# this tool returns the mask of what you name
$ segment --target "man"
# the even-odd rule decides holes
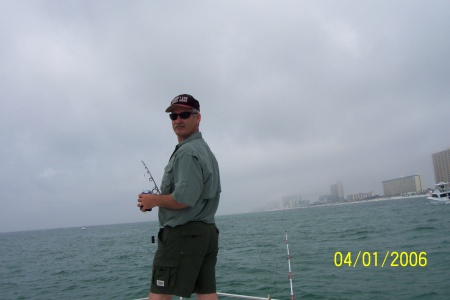
[[[179,142],[170,158],[165,170],[161,185],[161,195],[153,194],[140,194],[138,200],[138,206],[143,211],[159,206],[158,216],[161,229],[158,234],[158,248],[154,256],[151,287],[149,296],[149,300],[172,299],[172,295],[189,298],[192,293],[197,293],[197,299],[206,300],[217,299],[216,290],[215,271],[218,249],[218,231],[215,225],[214,217],[218,207],[221,189],[218,163],[199,130],[201,118],[199,102],[192,96],[187,94],[182,94],[173,99],[170,106],[166,109],[172,121],[172,126]]]

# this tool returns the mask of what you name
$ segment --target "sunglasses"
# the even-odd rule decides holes
[[[182,112],[180,113],[170,113],[169,116],[171,120],[177,120],[178,116],[182,119],[188,119],[191,115],[192,114],[196,114],[198,113],[188,112]]]

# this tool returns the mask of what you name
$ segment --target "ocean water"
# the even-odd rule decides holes
[[[217,267],[217,285],[220,292],[266,297],[269,293],[274,299],[291,299],[285,234],[288,233],[294,299],[450,299],[450,205],[430,206],[424,198],[415,198],[288,210],[221,216],[216,217],[220,233],[220,249]],[[6,233],[0,233],[0,299],[136,299],[146,297],[148,292],[151,264],[156,245],[151,243],[151,236],[157,233],[157,222],[138,223],[89,227],[85,230],[75,228]]]

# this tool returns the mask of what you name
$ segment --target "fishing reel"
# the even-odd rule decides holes
[[[143,190],[141,194],[158,194],[158,189],[157,191],[155,187],[153,190]],[[146,212],[151,211],[153,210],[151,208],[146,210],[144,210],[144,211],[139,208],[142,212]]]
[[[144,162],[143,160],[142,163],[144,167],[146,170],[146,172],[149,176],[149,181],[153,183],[154,186],[152,190],[144,190],[143,189],[142,194],[160,194],[160,191],[150,172],[148,168]],[[143,211],[139,208],[144,213],[152,210],[151,208],[144,211]],[[144,175],[145,177],[145,174]]]

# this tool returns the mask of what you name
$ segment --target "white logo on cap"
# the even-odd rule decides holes
[[[172,100],[171,104],[174,104],[180,102],[188,102],[188,97],[186,96],[178,96],[176,97]]]

